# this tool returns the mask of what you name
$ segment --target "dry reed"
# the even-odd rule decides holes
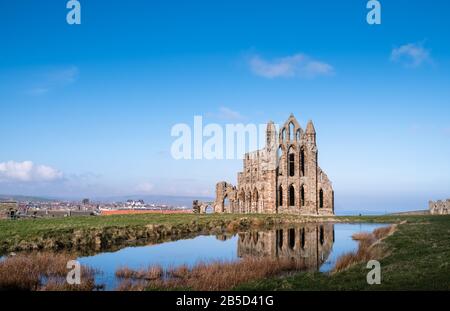
[[[0,262],[0,290],[53,290],[57,291],[62,290],[93,290],[95,287],[94,277],[95,271],[89,268],[81,266],[81,285],[69,285],[66,281],[66,277],[69,270],[67,267],[67,262],[73,259],[68,254],[42,253],[31,253],[29,254],[20,254],[7,257]]]
[[[127,267],[122,267],[118,269],[115,273],[116,277],[124,279],[133,279],[152,280],[160,278],[162,276],[163,270],[161,266],[157,265],[153,266],[151,266],[146,269],[137,270],[133,270]]]
[[[176,268],[171,268],[167,269],[161,278],[152,280],[148,282],[146,288],[155,289],[189,289],[202,291],[203,290],[213,291],[228,290],[242,283],[254,280],[261,279],[279,274],[283,272],[304,269],[304,265],[291,259],[285,259],[257,258],[249,257],[235,262],[219,261],[208,263],[201,262],[190,268],[184,265]],[[137,290],[142,289],[142,286],[133,286],[133,278],[124,280],[119,286],[117,290]],[[132,276],[138,274],[127,273]],[[136,280],[143,280],[139,278]]]
[[[364,232],[352,234],[352,238],[358,241],[358,248],[356,252],[350,252],[343,255],[339,257],[333,270],[333,273],[342,271],[353,265],[364,262],[366,262],[372,259],[380,259],[383,255],[383,249],[378,244],[381,240],[385,238],[394,232],[396,227],[393,225],[391,226],[383,227],[376,229],[371,233]]]

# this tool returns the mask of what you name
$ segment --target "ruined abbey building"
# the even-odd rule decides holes
[[[436,201],[429,201],[429,210],[430,214],[435,215],[446,215],[450,214],[450,199],[448,199],[445,201],[440,200]]]
[[[332,185],[327,176],[318,165],[318,149],[316,143],[316,134],[312,121],[307,122],[306,131],[301,128],[295,117],[291,114],[289,118],[277,133],[274,123],[270,121],[267,126],[266,135],[266,145],[263,149],[245,154],[243,162],[243,171],[238,173],[236,187],[227,182],[219,182],[216,186],[216,198],[213,206],[215,212],[224,213],[290,213],[306,215],[334,215],[334,195]]]

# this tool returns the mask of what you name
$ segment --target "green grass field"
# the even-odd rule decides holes
[[[236,218],[231,215],[208,215],[180,214],[143,214],[141,215],[124,215],[102,216],[86,216],[59,218],[52,218],[9,220],[0,220],[0,252],[4,252],[13,249],[15,245],[26,242],[36,241],[45,239],[65,242],[70,239],[76,233],[83,232],[87,233],[107,231],[108,230],[137,231],[149,225],[161,225],[169,227],[188,224],[194,221],[199,224],[205,224],[211,222]]]

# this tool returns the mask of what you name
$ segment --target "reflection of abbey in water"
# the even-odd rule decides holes
[[[309,270],[318,270],[328,257],[331,251],[334,241],[334,224],[322,224],[318,225],[312,224],[305,224],[305,225],[289,228],[290,227],[267,231],[256,231],[239,233],[238,246],[238,256],[242,258],[247,256],[258,257],[269,257],[275,259],[287,259],[291,258],[298,261]]]

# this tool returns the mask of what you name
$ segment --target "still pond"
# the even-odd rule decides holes
[[[274,258],[289,258],[302,261],[308,270],[314,271],[327,272],[331,270],[340,256],[357,249],[358,243],[351,238],[353,234],[359,232],[371,232],[375,229],[387,225],[362,223],[354,224],[337,224],[326,223],[322,224],[304,224],[269,230],[252,230],[232,235],[205,235],[147,246],[129,247],[113,252],[104,252],[91,256],[79,258],[80,263],[94,268],[101,272],[96,275],[96,284],[105,284],[107,290],[114,290],[118,285],[120,280],[115,277],[115,270],[125,266],[132,269],[146,268],[151,265],[159,265],[165,268],[176,267],[182,265],[192,266],[199,262],[224,261],[233,261],[250,256],[260,257],[267,256]]]

